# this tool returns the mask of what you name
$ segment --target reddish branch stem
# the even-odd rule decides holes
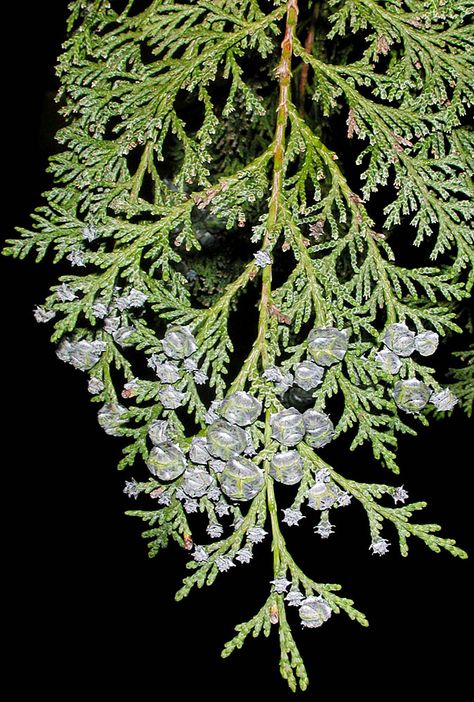
[[[309,63],[304,63],[301,71],[299,85],[299,104],[301,116],[304,116],[305,111],[304,107],[306,90],[308,81],[309,67]],[[315,26],[319,13],[319,4],[316,4],[314,8],[313,14],[304,45],[306,51],[311,55],[313,49],[315,34]]]

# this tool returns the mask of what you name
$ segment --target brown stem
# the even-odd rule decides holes
[[[288,0],[287,9],[285,34],[281,46],[282,50],[280,62],[276,70],[280,85],[279,100],[277,112],[277,121],[274,142],[274,158],[272,191],[269,208],[269,212],[264,243],[264,247],[270,243],[271,235],[278,219],[278,204],[282,187],[282,178],[285,147],[285,134],[288,118],[288,104],[290,99],[291,65],[293,50],[293,40],[295,35],[298,13],[298,0]]]
[[[298,15],[298,0],[288,0],[287,7],[285,32],[281,47],[282,51],[280,61],[276,72],[279,79],[279,98],[273,155],[273,181],[263,248],[269,246],[278,220],[279,203],[282,187],[283,168],[285,149],[285,135],[288,118],[288,106],[290,98],[291,72],[291,64],[293,52],[293,45]],[[264,268],[262,274],[262,288],[260,306],[259,331],[257,344],[260,349],[260,355],[264,368],[268,365],[266,346],[266,335],[271,299],[271,291],[272,269],[270,264]]]
[[[282,187],[283,167],[285,151],[285,133],[288,120],[289,104],[290,100],[291,66],[293,47],[298,14],[298,0],[288,0],[286,12],[286,24],[284,37],[281,44],[282,54],[276,71],[279,81],[279,100],[277,112],[277,119],[273,147],[273,176],[268,215],[262,249],[270,247],[274,240],[275,229],[277,224]],[[262,271],[262,284],[259,308],[258,332],[256,342],[233,383],[229,392],[233,392],[238,389],[243,389],[245,381],[253,372],[260,361],[264,370],[269,364],[267,345],[267,335],[269,319],[272,309],[271,291],[272,275],[272,265],[266,265]]]
[[[308,81],[309,67],[309,63],[304,63],[301,70],[299,86],[299,111],[302,117],[305,112],[304,107],[306,90]],[[318,2],[314,7],[313,14],[304,45],[306,51],[311,55],[313,49],[315,34],[315,27],[319,14],[320,7]]]

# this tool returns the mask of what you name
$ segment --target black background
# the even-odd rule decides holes
[[[232,625],[253,615],[263,602],[270,574],[268,544],[259,546],[255,565],[236,568],[205,591],[194,592],[185,602],[175,603],[172,597],[184,572],[185,557],[174,545],[156,560],[148,560],[139,522],[123,515],[132,506],[122,492],[124,477],[114,470],[119,456],[118,441],[101,433],[85,387],[84,376],[56,359],[46,328],[33,323],[32,308],[43,299],[53,279],[52,265],[3,259],[1,263],[2,345],[3,442],[4,586],[4,635],[10,654],[16,700],[26,689],[67,700],[74,691],[110,698],[115,692],[136,699],[147,693],[158,699],[196,694],[211,700],[255,694],[256,687],[280,700],[295,699],[277,673],[277,638],[253,640],[225,661],[218,657],[223,643],[232,636]],[[447,684],[454,700],[468,682],[469,604],[472,584],[468,578],[469,562],[434,554],[421,544],[413,542],[408,560],[400,557],[394,545],[386,558],[369,556],[367,527],[362,512],[355,505],[337,514],[337,533],[324,543],[308,527],[290,533],[291,545],[311,575],[322,582],[342,582],[344,590],[368,616],[371,626],[366,630],[341,615],[314,632],[295,630],[311,679],[305,699],[352,694],[375,700],[388,693],[423,697]],[[9,4],[4,16],[3,73],[3,184],[2,235],[12,236],[14,226],[25,225],[48,182],[43,173],[56,122],[51,101],[56,85],[53,67],[65,34],[66,2]],[[472,504],[469,423],[458,410],[452,417],[401,443],[402,480],[412,497],[430,502],[424,520],[442,522],[444,534],[456,538],[462,547],[470,549]],[[396,478],[364,466],[365,455],[354,455],[342,466],[348,475],[352,464],[360,477],[398,483]]]

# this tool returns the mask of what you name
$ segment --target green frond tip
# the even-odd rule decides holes
[[[187,522],[186,515],[180,503],[176,501],[171,505],[163,510],[155,511],[132,510],[124,512],[128,516],[138,517],[149,524],[152,528],[146,530],[142,533],[142,537],[149,540],[148,547],[148,554],[150,558],[157,556],[160,551],[168,546],[171,539],[177,542],[181,547],[185,546],[184,535],[192,533]]]
[[[403,539],[406,540],[410,535],[414,535],[421,539],[430,549],[437,553],[441,552],[442,548],[447,551],[452,555],[464,559],[468,558],[467,552],[457,546],[455,540],[436,536],[432,533],[441,529],[440,525],[432,524],[423,524],[421,525],[415,524],[408,527],[410,528],[406,530],[401,527],[397,527],[400,537],[401,544]],[[407,555],[408,547],[402,550],[402,555]]]
[[[307,689],[309,681],[306,669],[302,658],[293,636],[291,629],[287,621],[284,603],[280,596],[278,600],[280,659],[279,669],[282,676],[287,682],[291,690],[295,693],[298,687],[303,691]]]
[[[306,669],[286,618],[285,606],[281,596],[272,593],[258,613],[247,622],[239,624],[235,627],[237,634],[225,644],[221,654],[224,659],[234,651],[241,648],[250,634],[255,638],[261,633],[269,637],[272,628],[278,627],[278,632],[280,647],[280,660],[279,667],[281,675],[287,682],[291,690],[295,692],[298,686],[302,691],[306,689],[309,683]]]
[[[348,615],[350,619],[356,621],[364,627],[368,627],[369,623],[364,613],[361,612],[353,606],[354,602],[350,599],[332,595],[330,597],[326,596],[326,598],[331,604],[335,612],[338,612],[340,608]]]
[[[236,649],[241,649],[246,639],[251,634],[255,639],[262,633],[268,637],[270,633],[270,628],[269,609],[272,598],[270,597],[254,617],[247,622],[242,623],[235,626],[236,634],[232,639],[225,643],[224,647],[221,653],[221,657],[226,658]]]

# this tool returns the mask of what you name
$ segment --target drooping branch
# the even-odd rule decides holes
[[[447,329],[455,330],[456,303],[468,294],[464,269],[473,260],[467,173],[472,138],[459,124],[473,82],[465,49],[466,2],[459,3],[453,20],[441,15],[414,17],[423,3],[414,0],[412,12],[392,11],[373,1],[327,3],[321,16],[318,0],[299,8],[297,0],[278,0],[269,12],[257,0],[176,2],[127,3],[120,13],[101,0],[85,14],[83,0],[72,0],[70,29],[82,23],[68,40],[60,66],[66,125],[59,135],[64,150],[51,161],[55,183],[20,241],[10,241],[7,252],[20,258],[35,248],[40,259],[52,248],[56,261],[65,258],[74,269],[61,276],[35,317],[40,323],[54,320],[58,358],[89,375],[88,390],[99,405],[98,422],[107,433],[125,440],[121,469],[137,465],[149,479],[127,481],[124,492],[130,497],[149,496],[156,508],[128,512],[146,521],[151,556],[173,540],[191,555],[179,599],[196,586],[211,585],[223,572],[250,561],[271,527],[273,574],[266,602],[226,646],[225,655],[240,647],[247,635],[279,629],[281,673],[293,690],[309,682],[290,627],[287,606],[297,606],[301,626],[317,628],[340,611],[366,626],[366,619],[340,591],[340,585],[315,582],[294,560],[285,541],[286,526],[294,528],[303,518],[322,539],[334,533],[339,508],[358,502],[368,515],[372,554],[384,555],[391,543],[380,535],[384,521],[396,526],[403,555],[410,535],[462,558],[466,555],[451,540],[436,536],[436,524],[412,524],[412,513],[423,508],[423,501],[397,506],[408,497],[404,486],[360,483],[325,461],[325,445],[352,431],[351,450],[368,443],[376,461],[397,473],[397,435],[415,433],[416,420],[427,423],[430,411],[451,411],[457,401],[451,390],[440,385],[429,360]],[[415,245],[429,235],[448,260],[457,246],[456,265],[401,267],[388,238],[404,216],[416,231]],[[242,292],[255,289],[259,307],[257,324],[249,324],[250,348],[243,362],[234,355],[233,319],[246,336]],[[391,183],[395,186],[382,233],[375,231],[377,216],[368,197],[383,183],[388,198]],[[347,138],[365,141],[358,159],[341,153],[340,110],[347,110]],[[461,368],[456,379],[462,405],[473,405],[469,369]],[[208,520],[204,535],[191,519],[196,511]],[[352,49],[363,34],[362,58],[351,63]],[[352,169],[367,181],[360,189],[350,186]],[[248,231],[259,250],[249,253]],[[267,70],[278,53],[275,76]],[[311,98],[319,107],[303,113]],[[304,46],[296,36],[306,27]],[[395,507],[380,501],[392,496]]]

